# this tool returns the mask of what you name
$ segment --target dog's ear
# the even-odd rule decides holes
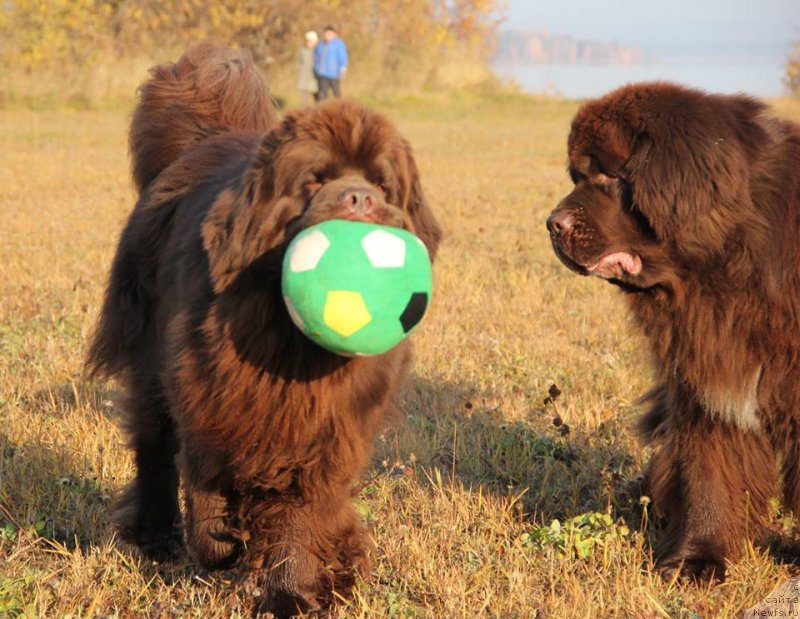
[[[750,118],[731,113],[733,107],[721,100],[717,117],[704,119],[700,114],[676,128],[651,130],[637,140],[634,153],[628,163],[634,201],[648,218],[660,238],[676,239],[678,253],[693,261],[711,260],[729,250],[733,235],[743,236],[735,245],[752,249],[764,243],[767,227],[763,214],[753,207],[750,191],[750,180],[753,154],[741,137],[749,132],[760,133]]]
[[[590,173],[598,173],[615,178],[624,178],[625,174],[625,165],[628,159],[629,155],[623,155],[620,151],[611,149],[603,149],[596,145],[591,149],[587,153],[591,159],[590,168]]]
[[[294,131],[295,114],[290,113],[281,123],[264,137],[248,168],[244,173],[240,184],[222,190],[217,196],[207,215],[202,227],[203,244],[209,260],[209,272],[214,292],[220,293],[234,281],[240,272],[269,250],[285,241],[285,229],[296,214],[287,199],[275,195],[276,177],[275,157],[281,145],[292,138]]]
[[[254,251],[253,243],[258,237],[252,233],[257,226],[256,217],[255,190],[250,182],[242,190],[226,189],[220,192],[209,211],[201,229],[203,244],[208,259],[210,280],[213,291],[218,294],[224,291],[236,278],[239,274],[258,254],[259,249],[267,250],[267,245]]]
[[[421,185],[420,175],[409,144],[404,141],[404,148],[406,161],[405,170],[407,176],[406,183],[406,195],[403,207],[410,219],[413,226],[413,232],[422,240],[429,252],[431,260],[435,259],[443,233],[440,225],[428,203]]]
[[[276,187],[281,185],[281,180],[275,176],[278,172],[274,163],[276,157],[282,145],[289,143],[296,139],[296,122],[301,115],[300,111],[289,111],[278,125],[264,137],[260,145],[254,166],[258,175],[257,188],[258,194],[265,199],[271,199],[274,195]],[[289,174],[294,172],[287,166],[285,172]]]

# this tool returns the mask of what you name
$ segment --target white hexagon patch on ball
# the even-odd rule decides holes
[[[362,240],[362,246],[370,262],[374,268],[398,268],[404,266],[406,248],[404,240],[392,234],[382,230],[375,230],[366,235]]]
[[[321,231],[317,230],[300,239],[294,246],[290,260],[290,270],[293,272],[300,272],[315,269],[324,254],[330,246],[330,241]]]

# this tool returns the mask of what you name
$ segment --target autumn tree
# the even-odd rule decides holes
[[[351,49],[353,79],[361,79],[366,89],[379,88],[384,84],[404,84],[411,88],[437,84],[443,64],[472,63],[487,67],[501,8],[500,0],[232,0],[209,2],[205,0],[6,0],[0,3],[0,58],[7,66],[22,67],[29,71],[53,68],[67,71],[102,63],[113,67],[115,62],[132,58],[158,61],[176,54],[193,41],[210,38],[249,48],[263,69],[273,77],[291,73],[305,30],[319,30],[328,23],[335,24]]]
[[[0,38],[3,42],[0,52],[5,63],[28,68],[66,64],[80,66],[92,61],[112,42],[112,33],[108,26],[118,1],[112,0],[13,0],[0,7]]]

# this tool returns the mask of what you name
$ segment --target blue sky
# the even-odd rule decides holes
[[[800,0],[594,0],[507,0],[507,17],[502,29],[541,31],[593,40],[610,41],[641,48],[651,57],[690,58],[699,55],[722,57],[733,55],[767,58],[784,57],[790,40],[800,40]]]

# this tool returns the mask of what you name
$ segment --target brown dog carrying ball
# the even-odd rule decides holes
[[[282,617],[327,606],[338,595],[346,595],[357,575],[369,572],[371,543],[351,503],[351,483],[368,463],[377,431],[387,422],[411,359],[408,341],[378,357],[341,358],[316,346],[293,326],[281,297],[280,278],[283,252],[294,235],[309,224],[335,217],[353,218],[351,193],[370,195],[371,212],[358,214],[374,222],[407,228],[420,237],[434,257],[441,231],[425,200],[410,146],[385,118],[353,103],[336,102],[278,118],[262,78],[246,53],[201,43],[176,62],[157,66],[142,87],[130,130],[132,166],[139,199],[121,236],[88,364],[95,373],[121,376],[128,391],[126,427],[136,459],[136,475],[119,501],[113,518],[121,536],[155,559],[170,556],[184,537],[190,551],[207,568],[240,565],[262,593],[257,609]],[[185,491],[186,514],[181,518],[178,497],[179,479]]]

